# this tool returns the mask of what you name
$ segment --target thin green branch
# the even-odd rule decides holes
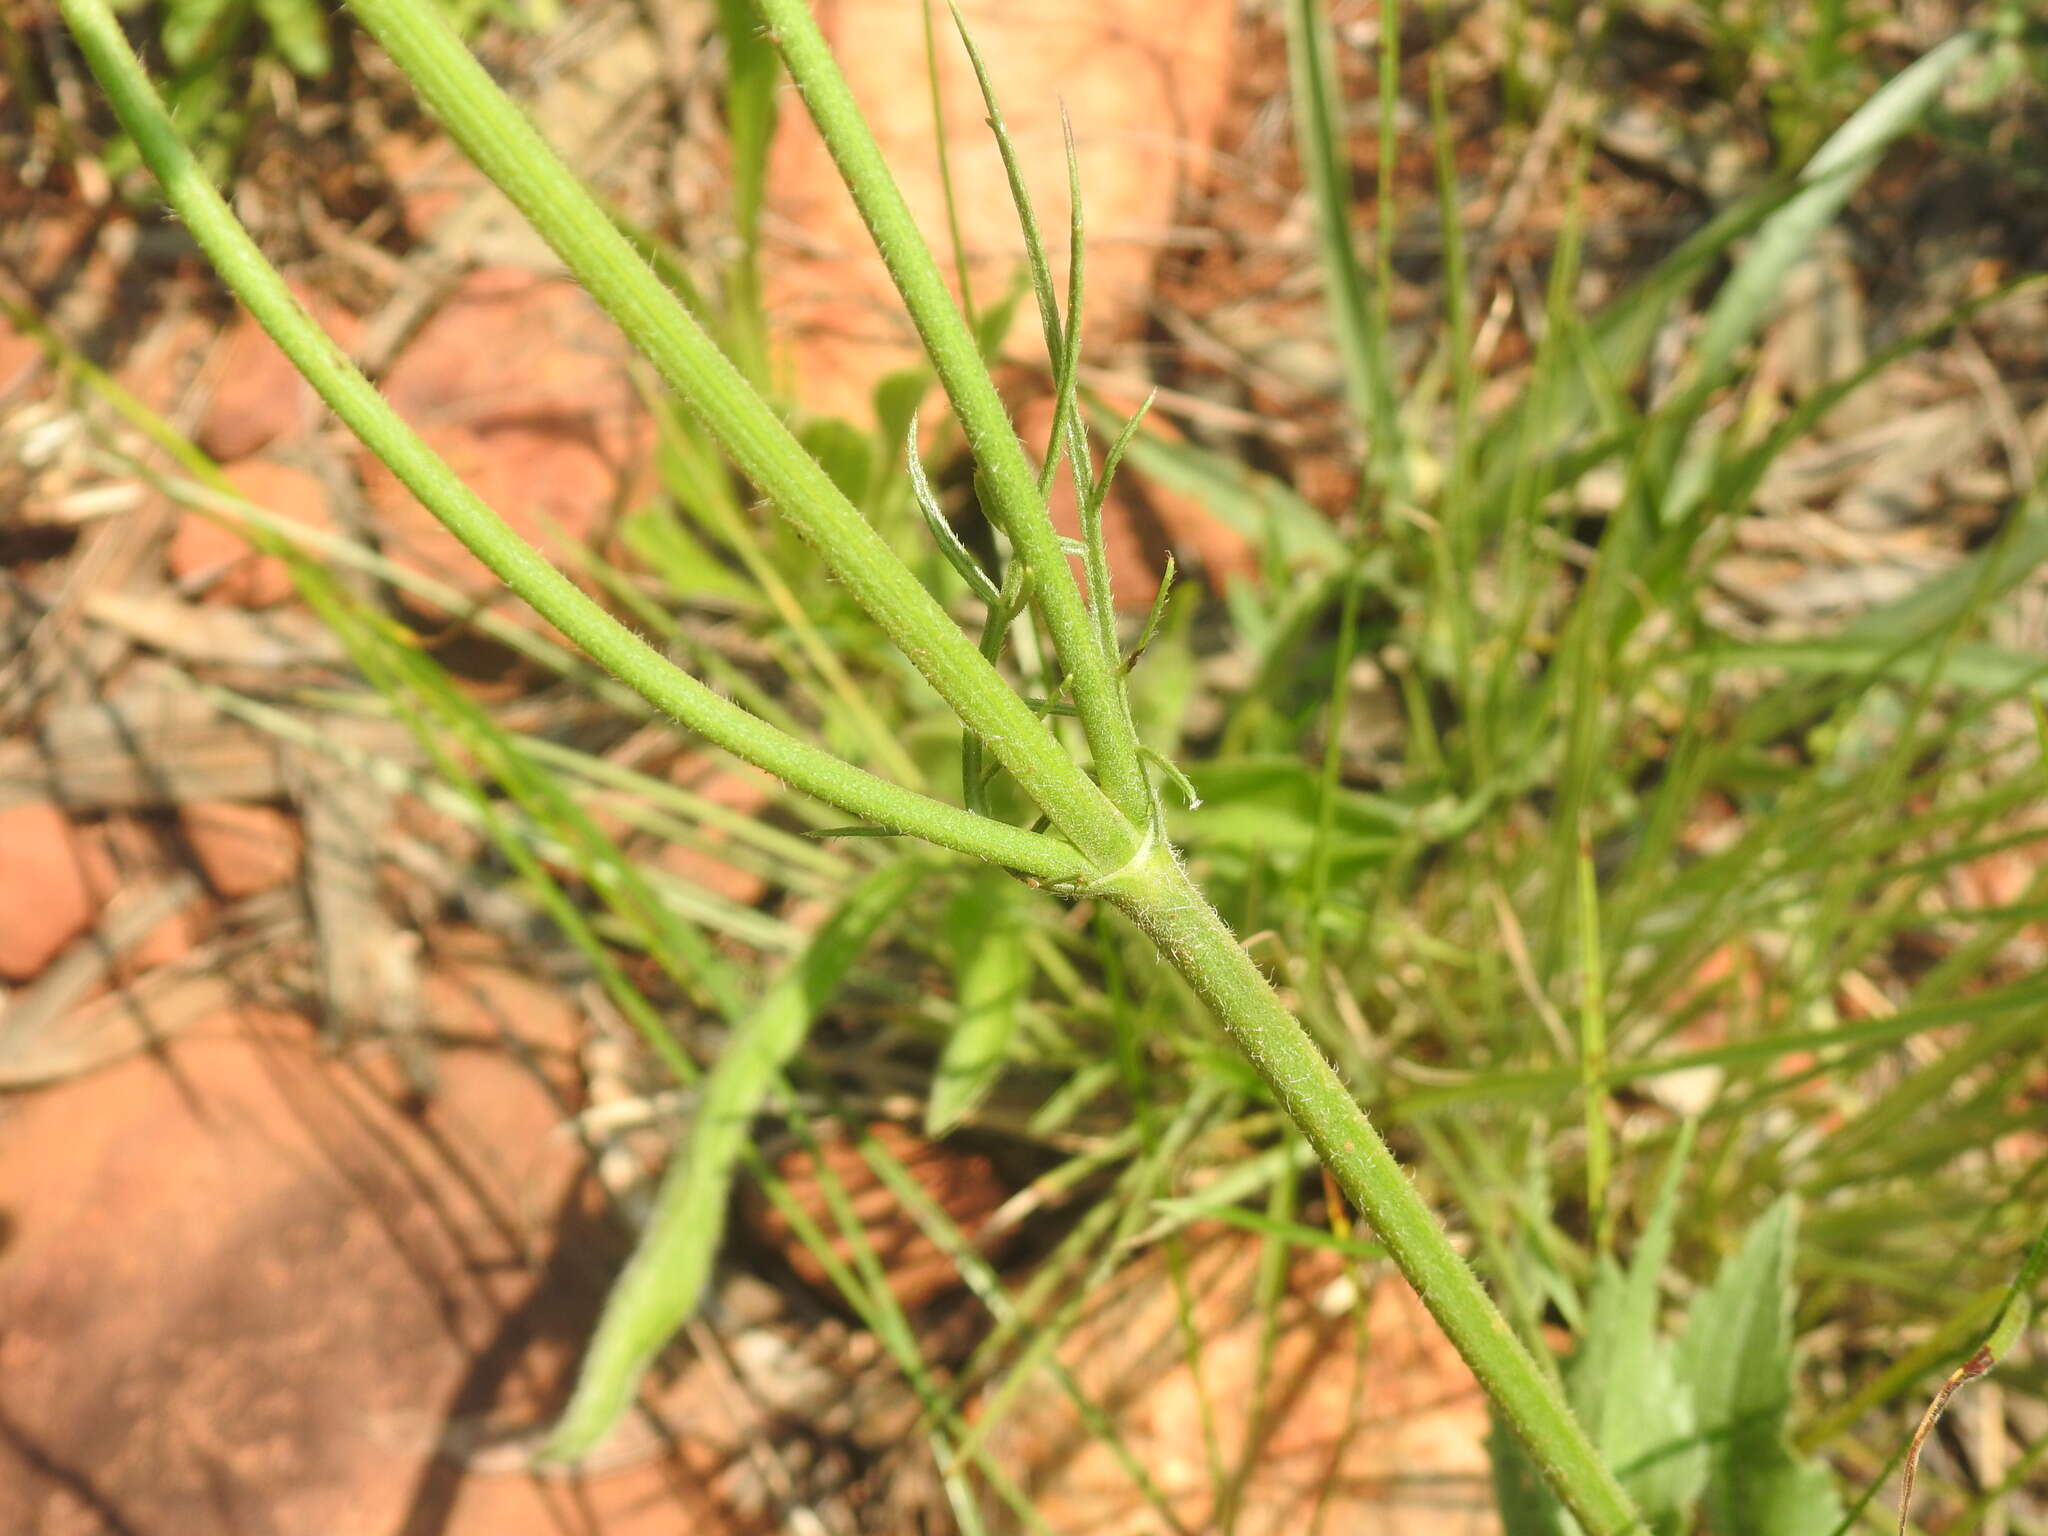
[[[843,77],[803,0],[756,0],[815,125],[863,216],[982,470],[1004,531],[1033,573],[1035,592],[1060,660],[1072,678],[1075,701],[1102,786],[1127,823],[1109,834],[1127,856],[1136,838],[1132,828],[1151,817],[1151,799],[1117,678],[1103,653],[1023,448],[975,343]],[[963,711],[963,720],[1002,758],[1003,745]],[[1087,850],[1094,857],[1103,839],[1099,833]],[[1076,828],[1056,821],[1079,843]],[[396,1],[377,0],[378,10]]]
[[[175,209],[223,278],[341,419],[478,558],[564,635],[649,702],[693,731],[817,798],[885,826],[1046,879],[1086,877],[1089,862],[1060,841],[984,818],[883,780],[766,724],[679,670],[604,610],[509,528],[411,431],[296,300],[231,213],[177,134],[104,0],[64,0],[62,11],[90,68]],[[1033,735],[1045,736],[1029,708],[1005,687],[1000,690]],[[1018,755],[1028,771],[1036,759]]]

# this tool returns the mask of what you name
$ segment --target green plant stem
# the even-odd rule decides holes
[[[1214,1012],[1342,1189],[1367,1220],[1402,1273],[1536,1460],[1545,1477],[1589,1536],[1620,1536],[1645,1529],[1626,1494],[1574,1417],[1556,1386],[1522,1345],[1350,1091],[1167,847],[1145,849],[1128,869],[1095,886],[1147,935]]]
[[[499,90],[434,8],[406,0],[351,0],[350,8],[405,73],[416,91],[472,161],[504,192],[744,472],[810,544],[857,601],[1063,833],[1100,869],[1127,859],[1137,836],[985,658],[644,262],[509,98]]]
[[[867,225],[992,491],[997,519],[1030,569],[1054,646],[1071,679],[1077,712],[1104,789],[1130,824],[1142,826],[1152,818],[1151,797],[1117,677],[1101,647],[1029,462],[978,348],[854,98],[803,0],[755,0],[818,130]]]
[[[65,0],[61,10],[87,62],[180,217],[230,287],[341,419],[482,562],[563,634],[653,705],[700,735],[819,799],[898,831],[1052,881],[1086,878],[1090,863],[1061,841],[988,819],[885,781],[766,724],[683,673],[599,606],[509,528],[410,430],[295,299],[230,212],[174,129],[104,0]],[[985,666],[986,681],[1010,699],[1024,729],[1045,740],[1047,756],[1065,763],[1026,706]],[[1111,814],[1092,784],[1072,769],[1100,807],[1091,824]],[[939,617],[978,663],[980,657],[940,612]],[[1077,795],[1066,785],[1055,797],[1065,807]],[[1042,754],[1018,753],[1027,770]]]

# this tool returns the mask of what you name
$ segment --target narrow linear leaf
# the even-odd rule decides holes
[[[176,70],[187,69],[224,44],[247,16],[247,0],[180,0],[167,7],[159,35],[165,57]]]
[[[256,10],[269,30],[272,44],[294,72],[305,78],[317,78],[328,74],[332,64],[326,8],[316,0],[255,0]]]
[[[1157,636],[1168,609],[1177,572],[1176,560],[1170,551],[1165,555],[1164,566],[1155,597],[1136,641],[1122,660],[1122,670],[1128,675],[1143,657]]]
[[[1000,591],[960,540],[956,531],[939,506],[922,463],[919,450],[917,422],[914,415],[909,423],[906,463],[914,497],[929,530],[947,561],[980,600],[994,608],[1001,602]]]
[[[1027,918],[1019,898],[1023,889],[1007,877],[988,870],[972,880],[950,906],[944,925],[953,956],[958,1017],[940,1058],[926,1112],[926,1133],[937,1138],[952,1130],[980,1105],[1003,1071],[1035,970],[1025,939]]]
[[[643,1372],[697,1307],[720,1247],[733,1169],[756,1115],[811,1026],[868,943],[894,914],[926,867],[908,858],[872,876],[852,892],[750,1012],[736,1023],[725,1051],[705,1080],[699,1107],[687,1140],[663,1179],[647,1228],[610,1293],[580,1370],[572,1397],[543,1454],[548,1461],[575,1461],[603,1439],[630,1406]]]
[[[1695,355],[1698,380],[1707,387],[1718,381],[1737,348],[1753,335],[1779,300],[1787,276],[1822,229],[1829,225],[1875,166],[1884,149],[1916,124],[1958,68],[1979,50],[1984,40],[1980,33],[1964,32],[1935,48],[1884,85],[1828,139],[1800,174],[1801,189],[1766,221],[1711,306]]]
[[[1379,477],[1398,478],[1401,464],[1399,408],[1387,340],[1354,247],[1350,226],[1351,178],[1342,101],[1335,66],[1335,43],[1326,6],[1319,0],[1292,0],[1287,9],[1291,84],[1296,110],[1296,136],[1314,208],[1329,314],[1343,365],[1352,410],[1371,433],[1372,460]]]

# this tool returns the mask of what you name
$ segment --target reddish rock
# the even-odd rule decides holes
[[[17,330],[0,317],[0,397],[10,396],[27,383],[30,371],[41,364],[44,354],[41,344]]]
[[[79,839],[86,850],[85,866],[97,913],[124,897],[159,887],[176,868],[157,827],[133,815],[115,814],[79,832]],[[207,926],[208,903],[197,897],[167,915],[112,957],[111,978],[117,987],[154,968],[180,961],[194,948]]]
[[[391,185],[403,212],[404,226],[417,241],[430,239],[439,220],[462,209],[489,187],[485,177],[442,135],[431,132],[416,136],[399,131],[385,131],[374,136],[369,151]]]
[[[612,324],[573,283],[515,270],[474,272],[421,329],[383,381],[390,401],[479,496],[526,538],[546,551],[599,539],[613,510],[639,486],[652,442],[652,427],[624,371],[625,346]],[[378,461],[364,455],[364,478],[385,551],[408,566],[451,583],[474,597],[494,596],[501,587]]]
[[[240,534],[193,510],[182,515],[165,552],[168,572],[180,585],[203,586],[205,600],[247,608],[274,607],[295,595],[288,568],[280,558],[262,554]],[[228,466],[226,472],[237,493],[264,510],[317,528],[329,523],[327,488],[318,477],[303,469],[265,459],[250,459]]]
[[[239,313],[230,332],[213,396],[194,438],[211,457],[223,463],[246,458],[274,442],[291,440],[314,426],[323,407],[309,385],[250,315]],[[300,289],[298,296],[344,351],[353,345],[359,328],[351,315]]]
[[[62,810],[46,802],[32,802],[0,810],[0,978],[18,982],[31,978],[89,926],[115,883],[110,860],[92,841],[79,836]]]
[[[455,1536],[624,1536],[722,1528],[677,1462],[659,1456],[589,1480],[472,1475],[437,1447],[475,1447],[500,1414],[515,1428],[549,1411],[593,1317],[616,1245],[581,1191],[574,1141],[556,1136],[571,1078],[559,1049],[508,1050],[501,1032],[440,1052],[442,1092],[417,1114],[293,1018],[248,1014],[194,1027],[163,1051],[20,1100],[0,1120],[0,1187],[8,1191],[9,1236],[0,1266],[0,1529],[54,1535],[259,1529],[285,1536],[383,1536],[406,1529]]]
[[[114,975],[122,982],[132,981],[148,971],[183,960],[197,945],[207,926],[208,913],[204,901],[195,899],[164,918],[119,956]]]
[[[211,889],[225,899],[237,899],[284,884],[296,876],[302,851],[303,836],[296,818],[270,806],[221,801],[190,802],[179,809],[179,821],[185,843]]]

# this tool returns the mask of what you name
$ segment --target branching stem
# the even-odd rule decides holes
[[[525,214],[730,454],[1069,841],[1033,833],[896,786],[772,727],[685,675],[590,599],[486,507],[399,418],[290,295],[182,144],[104,0],[61,0],[62,11],[91,69],[178,213],[230,287],[342,419],[479,559],[592,658],[680,723],[806,792],[878,824],[1113,903],[1145,933],[1222,1022],[1492,1396],[1588,1536],[1641,1532],[1641,1522],[1549,1378],[1523,1349],[1353,1096],[1159,836],[1116,667],[1086,609],[1025,457],[958,313],[808,12],[798,0],[759,0],[810,107],[875,234],[967,432],[1012,541],[1027,562],[1101,777],[1099,788],[858,513],[664,287],[449,30],[436,8],[409,0],[351,0],[352,9],[386,47],[457,141]]]

